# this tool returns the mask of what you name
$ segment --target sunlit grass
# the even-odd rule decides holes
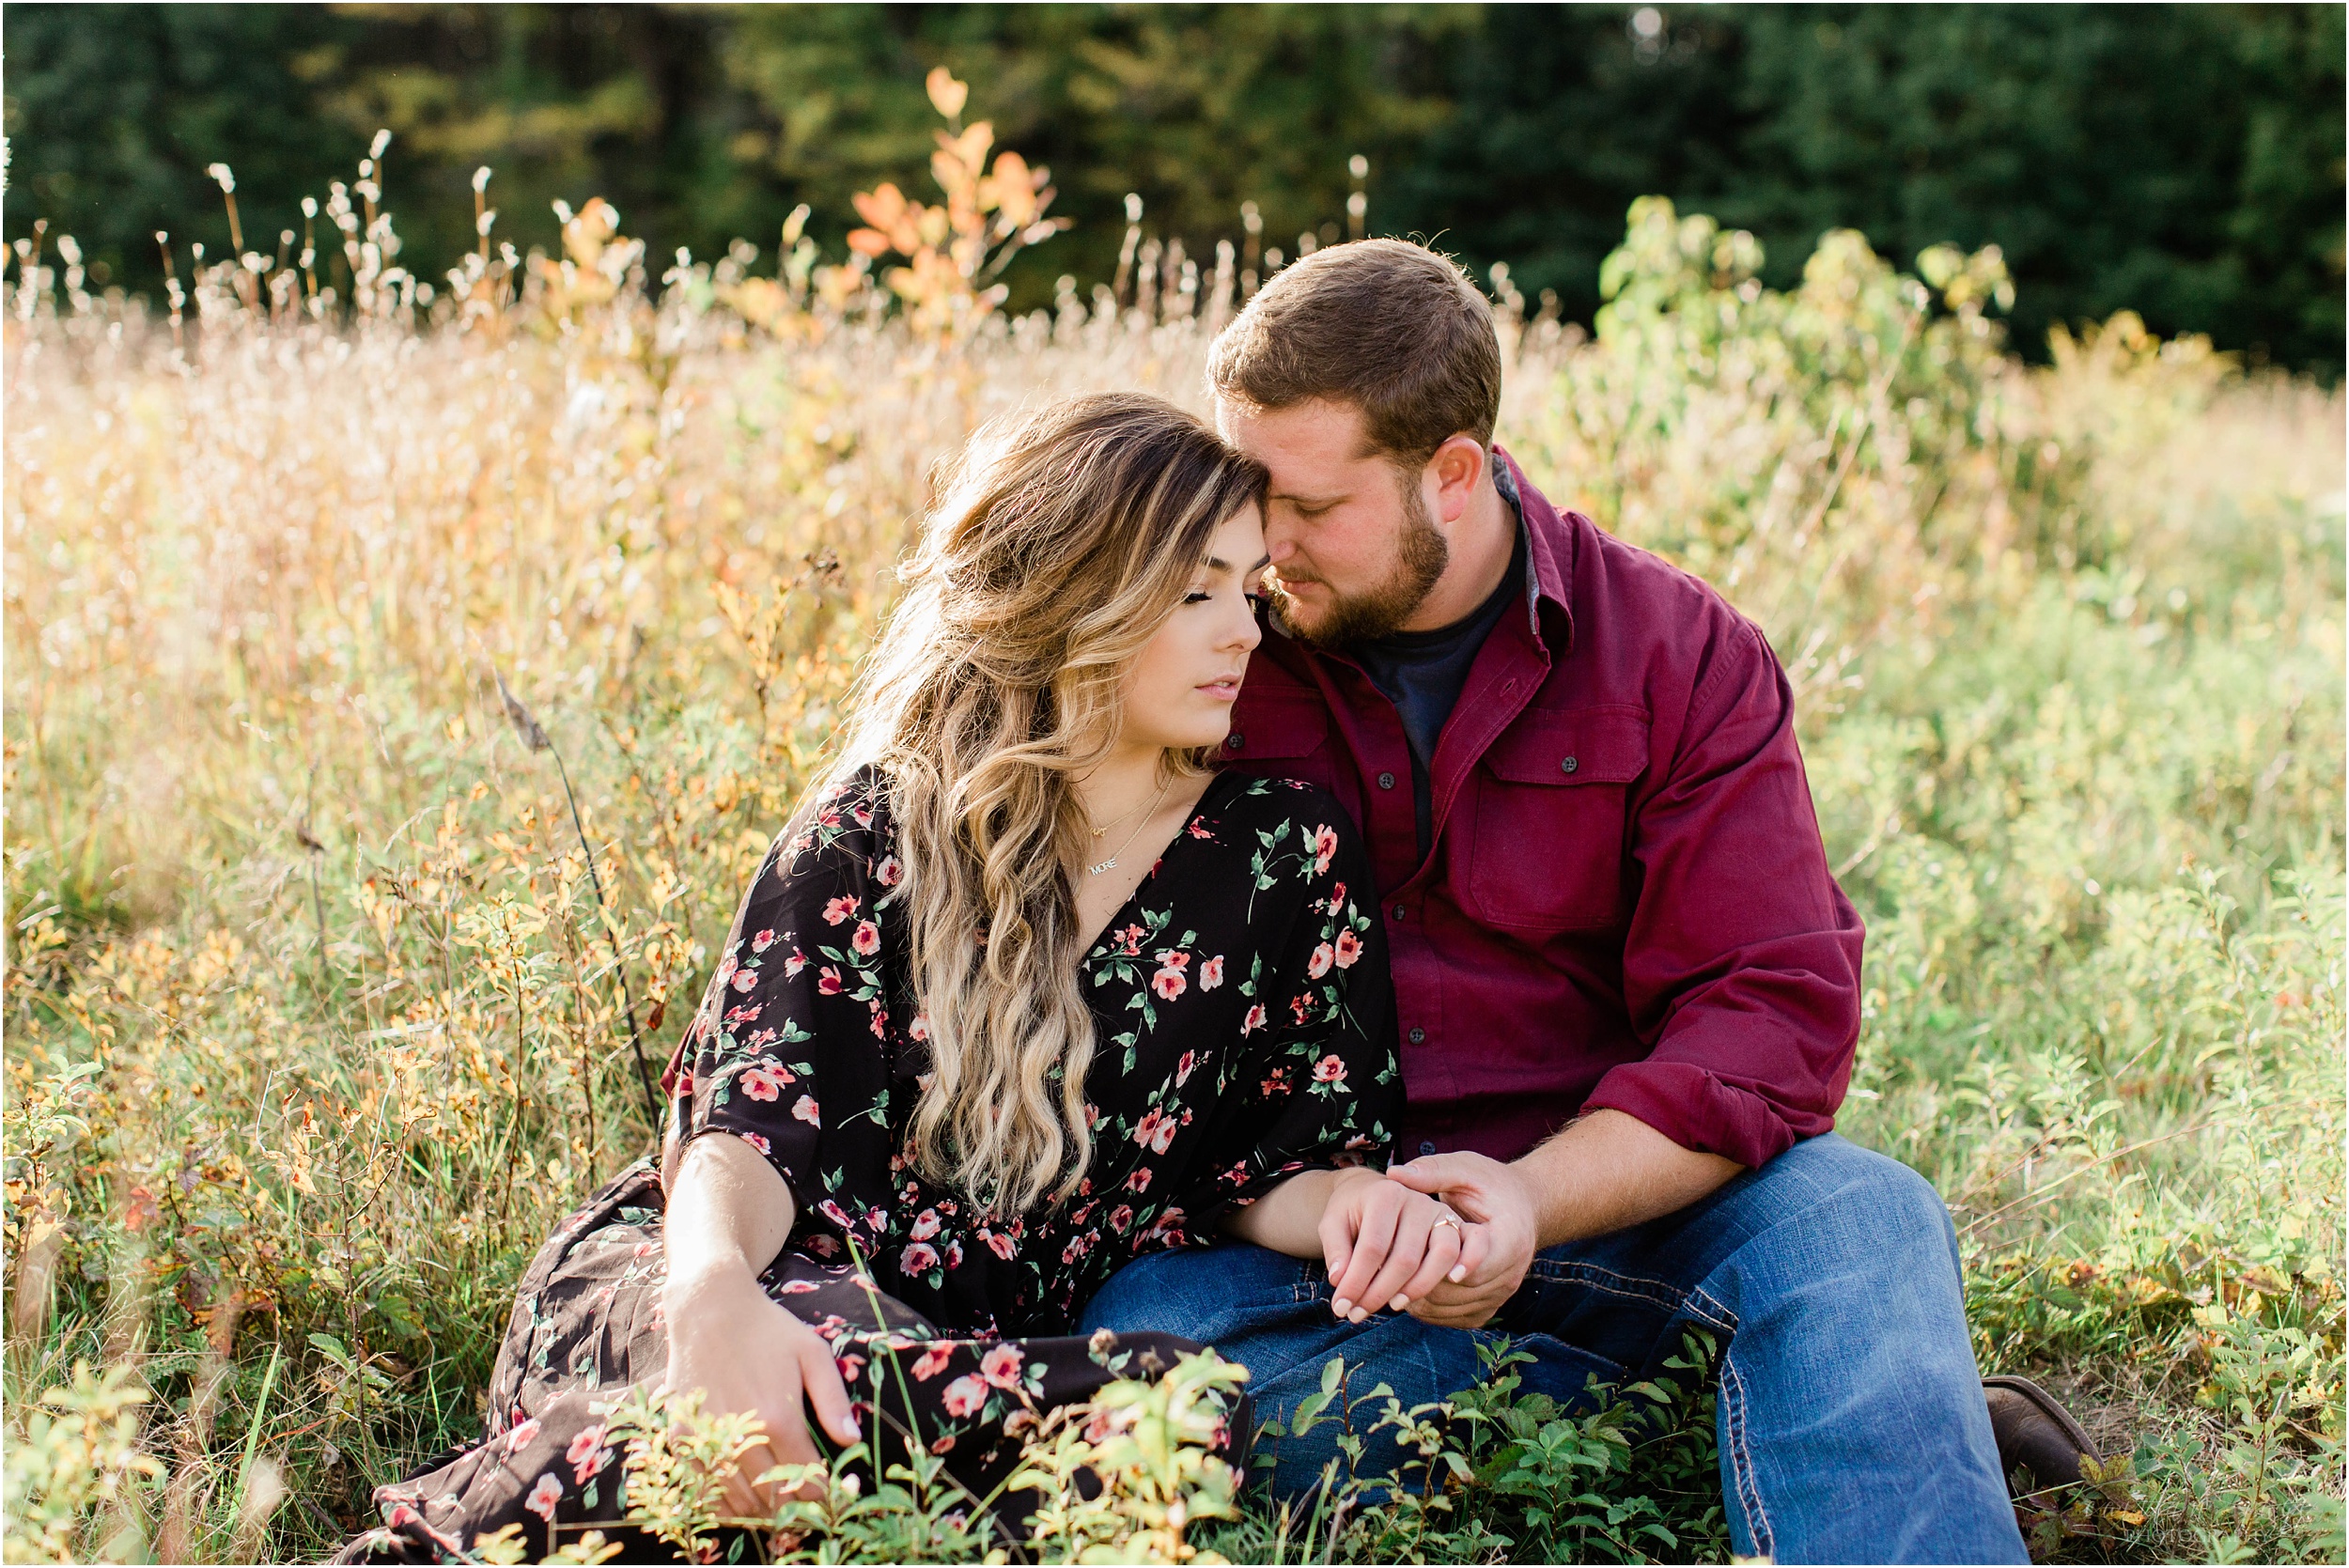
[[[647,287],[642,257],[591,210],[575,220],[569,272],[477,259],[431,303],[364,256],[331,308],[288,271],[212,270],[174,323],[79,294],[79,281],[19,262],[6,324],[9,1553],[215,1560],[316,1554],[366,1522],[366,1490],[471,1434],[515,1277],[553,1219],[649,1139],[628,1008],[656,1063],[690,1011],[742,882],[826,744],[935,461],[1003,407],[1098,387],[1141,387],[1197,406],[1206,341],[1234,300],[1213,272],[1012,320],[953,277],[891,314],[861,265],[826,271],[801,251],[770,282],[748,248]],[[1870,923],[1866,1030],[1843,1130],[1931,1175],[1957,1213],[1984,1370],[2030,1370],[2071,1392],[2137,1475],[2037,1529],[2041,1545],[2084,1557],[2337,1555],[2342,1426],[2342,456],[2340,398],[2111,323],[2028,371],[1998,347],[1996,256],[1928,256],[1914,279],[1832,236],[1796,293],[1761,290],[1749,243],[1646,204],[1611,270],[1617,297],[1595,339],[1524,318],[1501,279],[1511,374],[1501,437],[1554,498],[1705,575],[1763,625],[1795,680],[1828,852]],[[1249,1556],[1539,1556],[1570,1541],[1524,1526],[1521,1500],[1551,1483],[1516,1457],[1456,1498],[1288,1522],[1255,1514],[1206,1537]],[[1718,1550],[1718,1523],[1644,1502],[1711,1461],[1678,1450],[1659,1470],[1618,1467],[1606,1483]],[[544,725],[566,767],[613,913],[599,908],[555,765],[508,721],[493,668]],[[1139,1507],[1074,1526],[1159,1552]],[[921,1545],[861,1516],[861,1552],[911,1557]],[[1559,1413],[1557,1442],[1608,1440]]]

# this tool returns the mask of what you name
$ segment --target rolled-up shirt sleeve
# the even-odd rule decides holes
[[[1724,613],[1665,777],[1642,793],[1630,831],[1630,851],[1641,877],[1622,960],[1625,1007],[1650,1054],[1607,1071],[1584,1103],[1631,1114],[1683,1145],[1758,1167],[1797,1141],[1829,1130],[1847,1086],[1859,1031],[1863,924],[1830,874],[1795,733],[1793,690],[1764,639],[1750,624]]]

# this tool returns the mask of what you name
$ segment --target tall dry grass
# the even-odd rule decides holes
[[[1118,288],[1011,319],[982,288],[1007,190],[970,185],[929,247],[884,285],[864,260],[824,269],[795,233],[771,277],[750,248],[658,276],[600,203],[572,217],[559,261],[482,253],[434,293],[399,271],[389,219],[344,200],[345,272],[212,265],[165,321],[20,252],[5,318],[9,1553],[213,1561],[314,1553],[361,1522],[366,1489],[471,1431],[512,1281],[550,1222],[649,1138],[631,1025],[657,1062],[685,1019],[743,878],[827,743],[935,461],[1012,403],[1119,386],[1199,405],[1204,349],[1237,285],[1151,242]],[[1797,291],[1761,288],[1750,241],[1643,202],[1609,272],[1614,298],[1595,336],[1535,319],[1499,274],[1510,369],[1501,436],[1553,497],[1710,578],[1765,627],[1795,676],[1829,854],[1872,924],[1866,1026],[1847,1131],[1925,1170],[1957,1209],[1983,1358],[2061,1382],[2127,1464],[2095,1499],[2030,1521],[2043,1549],[2086,1556],[2317,1557],[2339,1548],[2341,1418],[2342,446],[2341,397],[2113,321],[2027,370],[1999,344],[1997,256],[1930,253],[1904,275],[1848,235],[1828,237]],[[1310,1550],[1461,1558],[1541,1548],[1466,1504],[1400,1533],[1374,1511]],[[1266,1560],[1309,1548],[1256,1516],[1221,1539]]]

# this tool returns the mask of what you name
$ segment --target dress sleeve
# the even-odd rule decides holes
[[[1188,1239],[1200,1246],[1220,1239],[1214,1221],[1222,1212],[1252,1203],[1298,1172],[1384,1160],[1404,1099],[1392,1027],[1392,987],[1383,929],[1377,920],[1369,861],[1347,818],[1331,803],[1326,821],[1309,813],[1296,821],[1304,833],[1297,855],[1269,854],[1257,879],[1260,899],[1268,876],[1292,883],[1298,899],[1287,939],[1262,951],[1239,988],[1250,1001],[1241,1026],[1241,1049],[1232,1053],[1198,1176],[1177,1201],[1188,1217]]]
[[[891,907],[900,878],[873,777],[860,773],[811,809],[770,847],[739,910],[705,1000],[664,1075],[677,1144],[716,1130],[734,1134],[762,1154],[788,1184],[802,1214],[835,1186],[844,1169],[855,1179],[876,1159],[886,1165],[888,945],[902,939]]]

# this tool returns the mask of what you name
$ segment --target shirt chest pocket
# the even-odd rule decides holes
[[[1235,718],[1235,727],[1217,754],[1224,765],[1237,765],[1244,771],[1263,776],[1293,779],[1329,789],[1333,784],[1328,715],[1316,700],[1283,697],[1258,700]]]
[[[1469,893],[1476,913],[1496,926],[1545,933],[1615,925],[1626,918],[1625,868],[1627,797],[1648,762],[1648,718],[1643,712],[1626,708],[1527,711],[1487,749],[1477,774]]]

